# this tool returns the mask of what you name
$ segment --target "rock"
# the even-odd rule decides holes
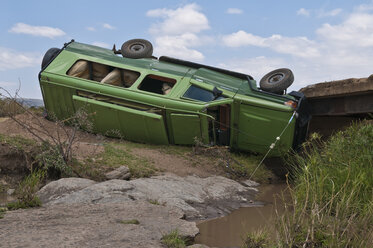
[[[81,178],[63,178],[56,181],[53,181],[44,186],[42,189],[37,192],[37,195],[43,203],[49,202],[60,198],[73,192],[78,191],[94,184],[95,184],[95,181],[87,179]]]
[[[187,248],[208,248],[210,247],[202,244],[193,244],[195,245],[187,246]]]
[[[131,175],[129,171],[129,168],[125,166],[122,166],[118,168],[117,169],[112,171],[105,174],[106,178],[110,180],[112,179],[116,179],[127,180],[129,179]]]
[[[8,195],[12,195],[15,191],[15,189],[8,189],[7,192]]]
[[[241,182],[244,186],[251,187],[258,187],[260,184],[254,181],[250,180],[246,180]]]
[[[53,199],[49,201],[43,201],[42,197],[39,198],[47,205],[68,204],[68,205],[82,203],[86,204],[93,203],[118,203],[127,202],[132,200],[129,196],[129,191],[133,189],[133,187],[128,181],[115,179],[112,180],[94,184],[77,191],[72,192],[68,194],[65,194],[60,197]],[[58,181],[63,180],[62,178]]]
[[[189,219],[216,217],[219,213],[226,214],[237,208],[241,207],[248,201],[254,198],[256,192],[255,188],[243,186],[239,183],[224,177],[216,176],[206,178],[202,178],[195,176],[181,177],[171,174],[159,176],[148,178],[142,178],[129,181],[115,179],[103,182],[92,184],[92,181],[87,184],[85,180],[81,185],[89,185],[80,189],[74,188],[74,190],[63,186],[64,182],[71,184],[68,179],[61,179],[57,181],[59,183],[51,183],[47,185],[38,192],[39,197],[45,205],[67,204],[75,204],[82,203],[86,204],[97,203],[124,203],[139,200],[146,201],[155,200],[163,205],[176,207],[182,210]],[[78,180],[80,179],[75,179],[75,183],[79,186]],[[66,189],[68,192],[62,192],[61,189]],[[54,197],[52,192],[56,192]]]
[[[162,236],[169,233],[173,230],[177,229],[180,235],[192,239],[197,235],[198,229],[195,223],[180,219],[184,215],[181,211],[174,207],[156,205],[143,201],[129,201],[129,202],[117,204],[113,203],[99,204],[84,204],[72,205],[67,208],[65,205],[59,205],[23,210],[9,211],[0,222],[0,235],[1,245],[5,247],[57,247],[99,247],[154,247],[159,248],[164,247],[161,243]],[[139,221],[139,225],[129,224],[122,224],[120,221],[134,219]]]
[[[9,184],[3,179],[0,179],[0,185],[1,185],[5,186]],[[0,171],[1,173],[1,168]]]

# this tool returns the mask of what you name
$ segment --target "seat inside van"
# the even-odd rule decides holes
[[[118,68],[114,68],[110,66],[102,64],[87,61],[83,60],[79,60],[68,70],[67,75],[74,77],[77,77],[85,79],[89,79],[94,81],[121,87],[127,87],[125,88],[131,87],[140,75],[140,73],[138,72]]]

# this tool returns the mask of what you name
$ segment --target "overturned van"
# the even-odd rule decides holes
[[[62,49],[50,48],[43,59],[39,80],[46,110],[60,119],[66,119],[82,108],[89,112],[94,132],[123,137],[128,140],[161,144],[191,145],[197,139],[206,144],[229,146],[234,149],[262,153],[266,153],[277,137],[278,143],[270,154],[275,157],[285,150],[296,149],[304,141],[308,127],[309,117],[304,96],[298,92],[284,93],[293,80],[293,75],[289,69],[279,69],[268,74],[262,79],[258,88],[255,81],[251,76],[218,68],[167,57],[156,58],[152,56],[152,47],[148,41],[135,39],[124,43],[121,50],[111,50],[72,41],[64,45]],[[124,56],[117,56],[120,52]]]

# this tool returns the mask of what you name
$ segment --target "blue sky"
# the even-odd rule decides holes
[[[258,81],[269,71],[279,68],[288,67],[294,72],[295,81],[291,89],[296,90],[309,84],[353,77],[367,77],[373,73],[373,0],[337,1],[268,0],[214,1],[210,0],[190,1],[153,0],[133,1],[69,1],[33,1],[1,0],[0,5],[0,86],[13,93],[18,87],[21,97],[42,98],[37,77],[43,55],[50,47],[62,47],[64,43],[72,39],[81,42],[111,48],[114,43],[119,47],[124,41],[135,38],[145,38],[153,43],[155,56],[166,55],[246,73],[251,75]]]

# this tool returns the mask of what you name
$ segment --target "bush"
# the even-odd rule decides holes
[[[367,206],[372,202],[373,188],[373,178],[372,174],[373,154],[373,125],[369,124],[354,124],[344,132],[340,132],[333,136],[325,144],[320,142],[317,137],[312,147],[305,157],[296,156],[297,167],[293,170],[295,181],[297,197],[303,200],[308,197],[305,193],[309,189],[318,192],[315,199],[311,198],[310,202],[316,201],[322,204],[328,204],[332,198],[335,204],[344,200],[346,196],[351,197],[352,210],[365,211]],[[332,210],[336,205],[331,206]]]
[[[373,247],[373,179],[372,175],[373,153],[373,125],[366,123],[353,125],[345,131],[337,133],[326,142],[321,142],[318,136],[314,135],[311,141],[305,144],[307,152],[302,155],[296,155],[293,163],[292,182],[294,186],[291,192],[293,200],[291,205],[286,205],[287,213],[279,218],[278,230],[280,239],[278,247]]]
[[[240,247],[245,248],[261,248],[270,247],[270,245],[268,241],[268,234],[264,231],[258,231],[256,232],[247,234],[244,240],[244,244]]]
[[[63,176],[68,176],[72,175],[72,169],[67,163],[64,159],[59,150],[58,147],[53,145],[48,142],[43,142],[41,146],[41,152],[36,156],[36,160],[38,161],[40,168],[48,172],[49,176],[53,178],[59,178]]]
[[[45,176],[45,171],[39,170],[40,171],[35,171],[33,172],[29,175],[20,183],[18,188],[16,192],[18,199],[18,201],[10,203],[7,206],[9,210],[13,210],[21,208],[25,208],[36,207],[41,206],[41,202],[39,198],[36,196],[36,192],[37,192]]]

